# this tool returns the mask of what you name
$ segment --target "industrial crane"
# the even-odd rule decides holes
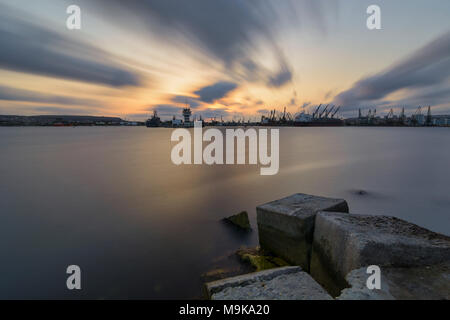
[[[416,111],[414,115],[414,116],[418,116],[422,115],[422,108],[423,107],[419,106]]]
[[[411,121],[413,125],[417,125],[418,124],[418,120],[419,118],[422,114],[422,108],[423,107],[419,106],[416,111],[411,117]]]
[[[405,108],[403,107],[401,112],[400,119],[404,120],[405,118]]]
[[[334,105],[326,112],[325,117],[325,118],[329,118],[328,117],[331,113],[335,107]]]
[[[335,118],[334,117],[340,109],[341,107],[342,106],[338,106],[335,110],[333,114],[332,113],[331,118]]]
[[[431,126],[432,124],[431,106],[428,106],[428,108],[426,120],[426,124],[427,126]]]
[[[283,122],[286,122],[286,107],[284,107],[283,115],[282,116],[280,120]]]
[[[386,115],[386,119],[390,119],[394,117],[394,112],[392,108],[391,108],[387,116]]]
[[[323,105],[321,103],[316,109],[313,114],[312,117],[315,118],[316,118],[317,115],[321,106]]]
[[[320,119],[321,117],[322,119],[323,113],[324,115],[327,110],[329,105],[327,105],[322,111],[319,116]]]

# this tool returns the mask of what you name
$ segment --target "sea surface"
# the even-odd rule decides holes
[[[135,127],[78,127],[74,128],[18,127],[0,129],[0,298],[62,298],[118,299],[123,298],[196,298],[201,296],[202,274],[216,268],[219,261],[242,246],[254,246],[258,244],[255,206],[298,192],[347,199],[352,213],[392,215],[450,236],[450,128],[280,128],[280,172],[274,176],[260,176],[259,166],[175,166],[170,160],[172,129]],[[248,234],[238,233],[220,219],[247,209],[255,231]],[[79,292],[66,289],[66,267],[73,264],[81,266],[82,288]]]

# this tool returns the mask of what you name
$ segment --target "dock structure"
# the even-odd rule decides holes
[[[357,118],[348,118],[344,120],[346,126],[377,126],[400,127],[419,127],[446,126],[450,126],[450,115],[432,115],[432,107],[428,105],[426,114],[424,114],[422,106],[418,106],[410,116],[406,116],[405,107],[382,107],[390,111],[384,116],[377,115],[377,108],[369,108],[366,114],[359,108]],[[402,110],[396,113],[393,109]]]

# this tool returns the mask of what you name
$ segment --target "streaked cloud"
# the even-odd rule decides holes
[[[420,91],[425,91],[427,98],[432,98],[435,94],[444,95],[448,94],[448,83],[445,89],[440,86],[450,80],[450,31],[448,31],[401,61],[393,65],[386,70],[358,81],[350,89],[340,93],[335,98],[333,104],[346,106],[346,110],[351,110],[365,104],[378,103],[392,94],[402,90],[410,90],[409,94],[410,98],[399,102],[414,102],[416,95],[420,96]]]
[[[218,82],[208,86],[204,87],[199,90],[194,92],[195,94],[199,96],[199,100],[207,103],[211,103],[224,97],[233,90],[237,88],[237,84],[231,82],[224,81]]]
[[[204,117],[221,114],[230,119],[260,115],[258,110],[287,108],[290,113],[313,109],[320,103],[342,105],[351,115],[358,106],[382,109],[401,104],[411,108],[430,104],[439,110],[450,110],[448,51],[448,34],[416,51],[417,42],[423,44],[450,27],[444,13],[450,9],[449,1],[437,1],[427,5],[419,0],[401,0],[383,5],[386,31],[368,32],[365,25],[365,3],[358,0],[341,1],[332,0],[80,0],[76,3],[82,8],[82,30],[72,32],[64,29],[66,1],[42,0],[31,3],[26,0],[0,0],[0,27],[0,96],[2,108],[10,114],[16,106],[19,113],[57,112],[66,107],[68,113],[85,110],[86,114],[102,114],[144,118],[156,107],[162,115],[181,117],[181,108],[188,104],[195,114],[205,112]],[[404,16],[405,3],[411,10]],[[422,23],[417,26],[418,16]]]
[[[34,91],[15,88],[0,85],[0,100],[15,101],[29,102],[46,103],[51,103],[65,105],[99,106],[101,104],[97,101],[92,99],[80,98],[65,96],[42,93]]]
[[[230,114],[229,110],[228,110],[224,108],[212,109],[214,108],[208,108],[200,111],[196,111],[194,115],[198,117],[200,116],[204,119],[215,118],[228,117]]]
[[[135,86],[139,84],[139,75],[111,61],[105,52],[86,43],[66,37],[42,25],[33,23],[33,17],[4,5],[0,4],[0,68],[15,71],[53,77],[117,87],[126,86]]]
[[[98,13],[105,17],[121,17],[124,12],[131,14],[138,22],[136,32],[149,32],[160,35],[165,42],[171,43],[179,48],[187,44],[215,60],[223,63],[224,69],[231,77],[248,81],[264,81],[268,86],[279,87],[292,80],[294,71],[287,60],[277,37],[279,29],[288,24],[292,27],[301,28],[300,19],[309,20],[322,31],[326,30],[324,12],[326,8],[336,9],[337,3],[329,5],[328,1],[318,0],[285,0],[281,2],[277,0],[245,1],[239,0],[191,0],[187,1],[169,0],[129,0],[125,2],[118,0],[98,0],[92,4],[98,8]],[[272,55],[276,62],[276,67],[270,70],[254,57],[257,51],[264,51]],[[142,28],[142,23],[148,27]]]
[[[280,87],[291,81],[292,81],[293,75],[292,71],[287,65],[283,65],[278,73],[274,75],[269,77],[269,81],[268,82],[269,86],[274,87]]]
[[[162,104],[160,105],[152,106],[147,109],[146,111],[157,111],[158,115],[164,117],[172,117],[173,115],[177,116],[181,116],[181,112],[183,108],[173,105],[166,104]]]
[[[171,99],[172,102],[178,103],[186,105],[186,104],[190,106],[189,107],[194,109],[200,106],[201,104],[201,102],[197,99],[188,96],[178,95]]]

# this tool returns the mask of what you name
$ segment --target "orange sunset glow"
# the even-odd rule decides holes
[[[430,11],[423,2],[418,1],[412,12],[405,16],[399,4],[384,1],[384,24],[389,31],[370,32],[365,26],[367,1],[314,1],[250,2],[233,5],[226,0],[181,2],[174,8],[162,1],[129,1],[126,7],[118,1],[81,1],[82,30],[67,30],[64,26],[66,1],[41,1],[24,9],[23,1],[4,1],[0,3],[2,20],[8,22],[0,28],[2,47],[9,47],[0,66],[0,113],[25,115],[46,114],[96,115],[115,116],[127,119],[144,120],[156,109],[163,118],[181,117],[180,109],[189,104],[195,114],[207,119],[217,117],[227,119],[243,118],[256,119],[274,109],[281,110],[285,107],[293,114],[302,111],[310,111],[319,103],[341,102],[343,115],[352,116],[357,108],[375,105],[402,105],[412,110],[420,104],[422,95],[433,96],[434,111],[447,111],[450,107],[447,97],[436,96],[426,88],[412,84],[398,86],[374,98],[342,99],[342,95],[360,81],[394,68],[435,41],[448,41],[450,24],[444,16],[449,7],[447,0],[436,3],[443,9]],[[437,92],[448,91],[449,77],[440,80]],[[419,20],[423,21],[419,29],[414,23]]]

